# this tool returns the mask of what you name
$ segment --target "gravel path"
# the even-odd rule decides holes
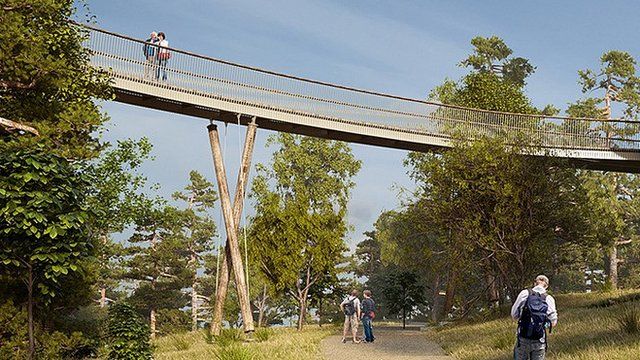
[[[323,341],[321,345],[325,358],[329,360],[390,360],[394,359],[405,360],[453,360],[453,358],[446,356],[441,347],[437,344],[428,340],[425,334],[419,331],[407,331],[388,329],[375,329],[374,332],[376,339],[374,343],[370,344],[365,343],[353,344],[350,340],[346,344],[341,343],[341,336],[338,335],[329,337]]]

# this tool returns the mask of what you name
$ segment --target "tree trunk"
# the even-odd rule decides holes
[[[616,242],[609,248],[609,282],[612,290],[617,290],[618,286],[618,251]]]
[[[443,316],[450,313],[454,304],[456,286],[455,285],[455,273],[451,272],[447,281],[446,290],[446,295],[444,307]]]
[[[191,285],[192,290],[191,291],[191,305],[192,327],[192,331],[197,331],[198,327],[198,300],[196,286],[197,288],[197,268],[194,272],[194,280]],[[196,255],[192,252],[190,260],[191,264],[195,267],[196,261],[197,263]]]
[[[406,329],[406,309],[403,305],[402,312],[403,328],[404,329]]]
[[[492,273],[488,273],[485,277],[487,288],[487,298],[488,304],[490,308],[498,308],[500,303],[500,297],[497,285],[496,283],[497,281],[496,277]]]
[[[33,297],[33,267],[28,263],[28,285],[27,283],[28,291],[28,322],[29,344],[29,359],[33,359],[35,355],[35,345],[34,330],[33,307],[34,302]]]
[[[303,330],[304,322],[304,320],[306,316],[306,310],[307,312],[306,305],[307,307],[306,301],[307,303],[306,296],[306,291],[304,291],[304,295],[299,298],[299,309],[300,307],[299,316],[297,330],[299,331]]]
[[[265,284],[263,287],[263,294],[261,299],[259,300],[258,305],[259,314],[258,317],[258,327],[262,327],[263,325],[264,318],[266,305],[267,295],[267,287]]]
[[[100,299],[100,308],[104,308],[106,303],[106,287],[102,286],[101,285],[100,294],[101,298]]]
[[[431,313],[431,317],[433,322],[438,322],[440,319],[441,310],[443,306],[440,296],[440,276],[438,273],[435,277],[433,284],[432,293],[433,301],[433,305]]]
[[[155,306],[152,306],[150,310],[150,323],[151,339],[155,339],[156,335],[156,310]]]

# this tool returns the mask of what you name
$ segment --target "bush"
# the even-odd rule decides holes
[[[257,341],[262,342],[267,341],[273,334],[273,330],[268,328],[259,328],[254,332],[254,337]]]
[[[174,335],[170,335],[171,343],[172,347],[176,349],[178,351],[182,351],[187,350],[191,347],[192,343],[191,339],[190,339],[186,336]]]
[[[9,358],[20,359],[27,358],[29,350],[27,328],[27,315],[26,311],[15,306],[11,300],[0,305],[0,359],[11,359]]]
[[[244,335],[241,330],[237,329],[223,329],[220,334],[220,335],[216,337],[216,342],[219,346],[224,347],[229,346],[233,344],[244,340]]]
[[[158,333],[165,335],[180,333],[191,330],[191,316],[184,311],[177,309],[159,309],[157,312]]]
[[[132,306],[125,304],[116,304],[111,306],[108,312],[107,337],[108,358],[114,360],[133,360],[152,359],[152,349],[149,341],[150,333],[149,327],[143,319],[137,313]]]
[[[95,357],[97,355],[98,343],[87,338],[80,332],[74,332],[69,336],[60,332],[56,331],[52,333],[43,333],[38,338],[38,344],[36,358],[41,359],[66,359],[70,360],[75,359],[83,359]]]
[[[255,354],[248,348],[241,345],[236,344],[236,345],[226,347],[218,349],[215,353],[215,359],[220,360],[252,360],[256,358]]]
[[[204,331],[203,336],[203,338],[206,343],[209,344],[214,344],[215,340],[215,336],[212,333],[209,327]]]
[[[627,305],[622,308],[620,313],[617,317],[617,321],[621,328],[624,333],[632,335],[640,333],[640,307],[632,305]]]

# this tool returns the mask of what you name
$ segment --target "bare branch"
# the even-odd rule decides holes
[[[26,132],[39,136],[39,132],[34,128],[26,125],[0,117],[0,126],[4,127],[5,131],[10,132],[17,131],[21,131]]]

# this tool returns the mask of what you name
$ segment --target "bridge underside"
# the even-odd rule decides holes
[[[241,113],[240,124],[245,126],[250,122],[252,117],[256,115],[256,122],[259,128],[321,138],[411,151],[426,152],[435,152],[447,149],[448,138],[437,137],[435,144],[401,139],[392,139],[373,135],[368,135],[316,126],[309,124],[294,123],[257,115],[250,113],[223,110],[183,101],[168,100],[167,98],[116,88],[116,101],[123,103],[185,115],[233,124],[238,124],[237,114]],[[631,173],[640,173],[640,157],[637,153],[623,151],[615,153],[620,159],[603,159],[600,151],[581,151],[593,154],[593,158],[568,157],[569,162],[574,166],[581,168],[596,170],[615,171]]]

